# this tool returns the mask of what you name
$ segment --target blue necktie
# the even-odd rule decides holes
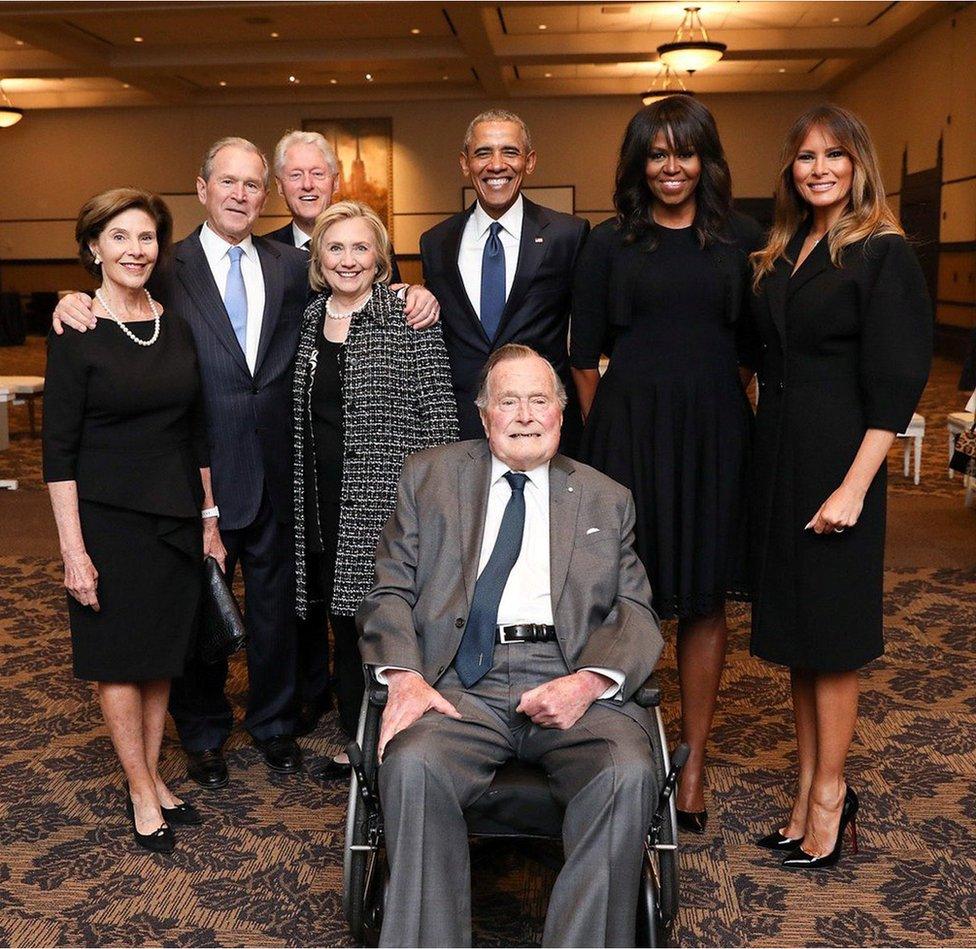
[[[524,489],[527,478],[525,474],[508,471],[504,476],[508,480],[512,492],[504,511],[498,534],[490,557],[476,583],[469,616],[454,665],[461,682],[468,689],[479,681],[492,667],[499,604],[510,573],[518,558],[521,549],[525,517]]]
[[[230,267],[227,278],[224,299],[224,304],[234,331],[242,350],[246,355],[247,299],[247,295],[241,268],[241,258],[244,250],[239,246],[234,246],[229,249]]]
[[[498,234],[502,227],[498,222],[493,222],[489,228],[489,234],[483,252],[481,279],[480,318],[489,340],[493,340],[497,333],[505,303],[505,295],[506,285],[504,248]]]

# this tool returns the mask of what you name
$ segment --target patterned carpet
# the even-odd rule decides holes
[[[0,454],[0,477],[19,477],[23,494],[6,502],[5,553],[0,562],[0,943],[17,946],[66,945],[350,945],[340,910],[345,789],[308,777],[272,777],[239,729],[226,746],[232,784],[220,793],[193,792],[171,731],[164,748],[164,774],[205,811],[205,826],[180,830],[174,856],[150,856],[134,848],[123,812],[120,772],[89,686],[71,679],[59,562],[53,557],[20,556],[10,537],[52,530],[40,514],[39,443],[26,437],[23,409],[13,409],[11,450]],[[961,569],[914,562],[905,549],[887,575],[887,655],[866,670],[860,720],[849,766],[849,779],[861,796],[860,852],[823,875],[789,875],[751,840],[780,822],[788,801],[792,740],[786,674],[748,657],[748,608],[732,609],[732,641],[713,738],[708,776],[710,823],[704,838],[681,838],[681,909],[676,936],[678,945],[973,945],[976,941],[976,601],[976,572],[970,548],[957,551]],[[493,946],[538,944],[550,873],[511,848],[492,848],[477,855],[474,887],[476,943]],[[923,500],[974,522],[976,511],[963,511],[960,482],[945,479],[944,414],[961,406],[954,364],[939,361],[920,410],[929,421],[919,488],[900,476],[900,450],[892,450],[892,528]],[[39,340],[28,347],[0,351],[0,374],[43,372]],[[304,744],[311,765],[337,747],[338,733],[331,717]],[[677,705],[671,649],[660,664],[670,725]],[[240,717],[247,678],[242,662],[233,662],[232,694]]]

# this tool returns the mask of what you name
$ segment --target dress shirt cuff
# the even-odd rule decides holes
[[[620,698],[625,680],[625,674],[618,670],[599,667],[583,667],[580,671],[589,671],[606,677],[613,680],[614,684],[598,697],[597,700],[616,700]]]
[[[384,666],[378,666],[374,668],[374,673],[378,683],[382,685],[388,685],[387,672],[392,671],[405,671],[410,672],[422,678],[421,673],[415,670],[404,667],[386,665]]]

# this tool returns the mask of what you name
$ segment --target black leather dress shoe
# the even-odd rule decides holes
[[[229,782],[227,766],[220,748],[202,750],[201,752],[186,752],[187,758],[187,769],[189,777],[202,787],[206,789],[217,789],[226,786]]]
[[[290,774],[300,772],[302,765],[302,751],[292,736],[283,735],[273,737],[264,741],[255,740],[256,747],[261,751],[268,766],[272,771]]]

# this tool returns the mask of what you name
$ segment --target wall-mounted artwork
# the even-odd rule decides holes
[[[388,117],[369,117],[365,118],[309,119],[302,122],[303,130],[319,132],[332,144],[339,160],[339,179],[334,200],[350,199],[361,201],[376,211],[392,235],[392,119]]]

